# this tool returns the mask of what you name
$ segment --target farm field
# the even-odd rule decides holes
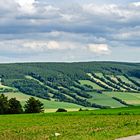
[[[140,95],[139,93],[122,92],[104,92],[105,95],[112,97],[116,97],[126,102],[126,103],[136,105],[140,105],[140,97],[139,99]]]
[[[87,73],[87,74],[90,78],[95,80],[97,82],[102,84],[102,85],[112,89],[113,91],[113,88],[109,85],[107,84],[103,81],[95,77],[90,73]]]
[[[82,85],[86,85],[84,84],[92,86],[93,88],[99,90],[103,90],[103,88],[99,86],[95,83],[92,82],[88,80],[81,80],[79,81]]]
[[[37,140],[35,139],[43,140],[47,139],[54,140],[105,140],[113,140],[116,138],[138,134],[140,133],[140,108],[138,107],[128,108],[110,109],[90,111],[71,112],[67,113],[58,113],[34,114],[26,115],[28,114],[18,115],[10,115],[0,116],[0,139],[7,140],[20,140],[18,139],[27,140]],[[56,133],[61,135],[57,137],[56,138]]]
[[[117,92],[103,92],[103,94],[99,94],[95,92],[89,92],[89,94],[93,96],[91,97],[93,98],[89,99],[90,102],[98,104],[105,106],[111,106],[113,108],[121,107],[125,107],[126,106],[117,101],[112,98],[112,97],[116,97],[124,101],[129,104],[138,105],[140,105],[140,94],[138,93],[133,93]],[[36,97],[35,98],[40,100],[44,105],[46,112],[48,109],[48,112],[56,111],[57,108],[64,108],[71,111],[72,110],[79,110],[81,108],[85,108],[85,107],[75,104],[63,102],[50,101]],[[33,96],[28,95],[18,92],[14,92],[12,93],[5,93],[6,97],[7,95],[9,99],[15,97],[24,105],[27,100]]]
[[[50,101],[36,97],[35,98],[40,100],[44,105],[45,111],[49,112],[53,112],[57,110],[56,109],[60,108],[64,108],[70,110],[79,110],[80,108],[84,108],[84,107],[79,105],[70,103],[62,102]],[[26,100],[27,101],[31,96],[32,98],[32,96],[17,92],[15,93],[5,93],[5,94],[9,99],[12,98],[16,97],[16,99],[20,101],[23,106],[24,106]]]
[[[13,90],[13,91],[17,89],[11,87],[0,84],[0,91],[2,89],[6,89]]]
[[[118,77],[124,82],[128,83],[129,84],[134,84],[126,78],[127,77],[120,75],[122,76],[116,76]]]
[[[100,77],[104,78],[103,73],[94,73],[99,77]]]
[[[93,98],[88,100],[91,102],[105,106],[111,106],[112,108],[123,107],[124,107],[124,105],[117,101],[113,99],[111,98],[113,97],[108,96],[105,94],[100,94],[93,92],[94,93],[90,93],[93,97]],[[112,91],[111,93],[113,93]]]
[[[140,78],[134,77],[129,77],[131,78],[139,83],[140,83]]]

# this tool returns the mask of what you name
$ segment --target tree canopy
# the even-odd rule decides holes
[[[24,105],[25,111],[25,113],[39,113],[45,111],[43,110],[44,108],[43,103],[42,103],[38,100],[34,99],[36,98],[31,97],[31,99],[30,97],[28,101],[27,99],[25,106]]]

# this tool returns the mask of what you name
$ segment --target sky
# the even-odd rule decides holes
[[[113,61],[136,62],[140,62],[140,1],[136,0],[0,0],[0,63],[21,62],[67,62],[90,61]]]

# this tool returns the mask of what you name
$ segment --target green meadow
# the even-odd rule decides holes
[[[72,110],[79,110],[81,108],[86,108],[84,107],[76,104],[64,102],[51,101],[43,99],[36,97],[35,98],[40,100],[44,105],[44,107],[45,111],[49,112],[53,112],[57,110],[59,108],[64,108],[71,111]],[[5,94],[9,99],[12,98],[16,97],[16,99],[20,101],[23,106],[24,106],[25,102],[31,97],[34,97],[29,95],[28,95],[18,92],[15,92],[11,93],[5,93]]]
[[[138,134],[140,133],[140,107],[132,107],[130,108],[125,108],[109,109],[90,111],[71,112],[63,113],[52,113],[36,114],[32,114],[26,115],[28,114],[16,115],[1,115],[0,118],[0,139],[5,140],[37,140],[35,139],[43,140],[47,140],[45,139],[52,140],[113,140],[117,138]],[[59,134],[59,136],[56,135]]]
[[[138,134],[140,134],[140,74],[138,70],[140,70],[140,64],[107,62],[89,62],[83,63],[34,63],[12,64],[0,64],[0,94],[5,94],[9,99],[14,97],[21,102],[22,106],[24,106],[25,102],[31,97],[38,99],[44,104],[44,113],[38,114],[30,114],[8,115],[0,115],[0,140],[114,140],[118,138]],[[55,113],[58,108],[66,109],[69,112],[63,113]]]

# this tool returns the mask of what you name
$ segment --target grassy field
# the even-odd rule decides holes
[[[79,80],[79,81],[82,85],[86,85],[84,84],[89,85],[93,87],[93,89],[102,90],[104,89],[98,85],[97,84],[92,82],[88,80]]]
[[[95,73],[95,75],[97,75],[99,77],[104,78],[103,73]]]
[[[135,85],[130,81],[126,78],[127,77],[120,75],[122,76],[116,76],[118,77],[124,82],[130,84],[131,85]]]
[[[123,92],[104,92],[105,95],[112,97],[116,97],[124,101],[129,104],[138,105],[140,105],[140,94],[138,93]]]
[[[91,102],[91,103],[95,103],[99,105],[108,106],[113,107],[111,108],[124,107],[124,105],[117,101],[113,99],[112,98],[112,97],[116,97],[124,101],[129,104],[138,105],[140,105],[140,94],[138,93],[120,92],[103,92],[103,94],[101,94],[94,92],[88,92],[88,94],[92,95],[92,98],[87,100]],[[45,111],[48,112],[54,112],[59,108],[64,108],[68,110],[69,111],[76,111],[80,109],[81,108],[85,108],[85,107],[75,104],[63,102],[50,101],[36,97],[35,98],[40,100],[44,105]],[[25,104],[25,100],[26,101],[32,96],[28,95],[18,92],[8,92],[10,93],[5,93],[6,97],[7,95],[9,99],[15,97],[22,103],[23,106]]]
[[[140,79],[135,77],[129,77],[132,78],[134,80],[135,80],[139,83],[140,83]]]
[[[12,87],[5,86],[1,84],[0,85],[0,89],[10,89],[14,91],[16,91],[16,89]]]
[[[0,116],[0,139],[5,140],[37,140],[35,139],[44,140],[79,140],[113,140],[116,138],[132,135],[139,134],[140,132],[140,107],[130,108],[108,109],[106,110],[86,111],[76,112],[63,113],[35,114],[25,115],[27,114],[19,115],[8,115]],[[56,133],[60,133],[60,136],[56,137]],[[125,114],[126,115],[121,115],[121,114]]]
[[[108,87],[113,90],[115,88],[113,88],[109,85],[102,81],[103,80],[98,79],[91,74],[92,73],[87,73],[88,76],[101,84],[107,87]]]
[[[93,89],[97,90],[101,90],[103,93],[104,94],[100,94],[96,92],[91,92],[85,91],[89,94],[92,95],[92,98],[86,98],[82,96],[78,95],[72,91],[68,91],[72,94],[73,94],[80,99],[86,100],[90,102],[92,104],[96,104],[104,106],[108,106],[112,108],[123,107],[125,107],[126,106],[111,97],[116,97],[129,104],[136,105],[140,105],[140,94],[138,93],[122,92],[116,91],[108,92],[106,91],[105,93],[105,89],[95,83],[90,81],[91,80],[79,80],[80,84],[83,85],[89,85],[93,87]],[[81,109],[79,108],[83,108],[83,106],[75,104],[64,102],[58,102],[59,99],[53,98],[53,93],[54,92],[58,92],[59,90],[59,88],[64,88],[62,89],[69,90],[61,86],[57,89],[56,89],[53,87],[47,85],[37,79],[32,77],[33,76],[26,75],[23,77],[29,80],[35,81],[39,84],[46,87],[46,88],[51,90],[50,92],[46,93],[50,96],[50,99],[51,101],[38,98],[36,98],[42,101],[40,102],[43,102],[45,110],[46,110],[49,112],[54,112],[59,108],[64,108],[71,111],[75,111]],[[18,89],[15,89],[16,91],[14,92],[5,93],[9,98],[16,97],[21,102],[23,106],[25,103],[31,96],[18,92]],[[111,89],[115,89],[112,87],[110,87],[110,85],[102,80],[95,77],[93,77],[91,73],[87,73],[87,75],[94,79],[101,84],[111,88]],[[119,75],[117,76],[123,80],[123,81],[127,83],[132,84],[125,76],[121,75],[119,77]],[[68,99],[75,100],[74,98],[67,94],[64,94]],[[94,73],[98,76],[103,78],[104,77],[103,73]],[[3,87],[3,89],[10,88],[12,87],[5,86],[0,84],[0,87]],[[73,88],[77,90],[81,91],[81,89],[74,86],[70,86]],[[117,80],[115,76],[111,75],[108,75],[109,77],[114,78]],[[109,81],[106,79],[107,82],[111,82]],[[14,91],[14,88],[12,88],[13,90]],[[128,85],[123,85],[126,86]],[[41,88],[40,90],[42,90]]]
[[[100,94],[93,92],[88,93],[90,94],[94,97],[88,100],[90,101],[90,102],[105,106],[109,106],[113,108],[120,107],[124,107],[124,105],[113,99],[111,97],[104,94]]]
[[[50,101],[36,97],[35,98],[40,100],[44,105],[45,110],[48,111],[56,111],[56,109],[61,108],[63,108],[71,110],[77,110],[84,107],[82,107],[82,106],[70,103],[62,102]],[[16,97],[17,100],[21,101],[22,105],[26,104],[25,103],[25,101],[26,101],[32,96],[21,93],[17,92],[15,93],[5,93],[6,97],[7,95],[9,99],[15,97]]]

